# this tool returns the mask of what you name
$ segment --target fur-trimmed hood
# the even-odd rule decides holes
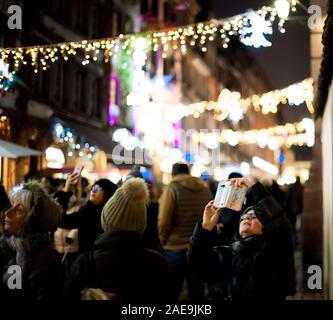
[[[24,223],[23,230],[24,233],[37,232],[52,232],[56,230],[59,224],[62,217],[63,211],[59,203],[44,192],[41,188],[38,183],[34,182],[30,182],[23,185],[23,188],[32,192],[32,206],[30,211],[28,212],[27,217]]]

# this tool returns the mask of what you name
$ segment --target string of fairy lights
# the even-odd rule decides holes
[[[256,112],[260,112],[265,115],[269,113],[277,113],[279,105],[297,106],[303,103],[305,103],[310,114],[314,113],[313,102],[313,78],[307,78],[300,82],[291,85],[285,88],[264,93],[265,94],[259,95],[255,94],[247,98],[242,98],[240,93],[236,91],[233,92],[226,88],[222,90],[217,100],[218,101],[202,101],[185,105],[180,105],[178,108],[173,110],[178,114],[174,116],[178,119],[190,116],[197,118],[206,111],[210,111],[214,113],[214,119],[218,121],[222,121],[228,118],[231,122],[237,123],[241,120],[249,109],[253,108]]]
[[[278,20],[278,28],[281,33],[285,32],[284,26],[285,20],[289,13],[281,15],[275,7],[267,6],[263,6],[259,10],[251,11],[228,18],[220,20],[212,20],[208,22],[202,22],[179,27],[166,29],[159,31],[150,31],[145,33],[124,35],[100,39],[66,42],[55,44],[0,49],[0,60],[9,64],[14,72],[18,70],[20,66],[30,64],[36,74],[39,70],[45,70],[58,60],[66,61],[80,53],[83,57],[82,64],[85,65],[93,61],[98,61],[103,59],[105,63],[109,63],[112,56],[121,50],[130,53],[130,49],[137,38],[144,38],[147,42],[147,50],[162,50],[162,55],[165,59],[169,51],[176,50],[180,50],[182,54],[186,54],[189,46],[199,46],[203,52],[207,51],[207,44],[219,37],[223,48],[227,48],[232,36],[239,37],[240,41],[247,45],[256,47],[272,45],[265,37],[265,34],[272,34],[272,26],[274,21]],[[292,11],[296,11],[297,0],[283,0],[289,5]]]
[[[304,118],[302,121],[294,123],[285,123],[287,124],[268,128],[255,130],[241,131],[234,131],[230,129],[225,129],[221,131],[217,130],[219,132],[194,132],[192,136],[194,141],[205,144],[213,149],[212,145],[209,145],[209,141],[215,141],[232,146],[241,145],[257,144],[261,148],[267,147],[271,150],[279,150],[282,146],[289,148],[292,146],[307,146],[312,147],[314,144],[314,123],[312,119]]]

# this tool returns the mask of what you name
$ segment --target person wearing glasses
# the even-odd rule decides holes
[[[97,236],[104,232],[101,226],[101,212],[104,205],[112,196],[118,187],[107,179],[100,179],[91,187],[88,201],[79,211],[64,215],[59,227],[67,230],[78,229],[79,253],[84,253],[92,250],[95,239],[96,241]],[[67,212],[69,200],[72,194],[72,190],[76,187],[78,180],[78,173],[71,173],[67,179],[64,191],[60,191],[55,194],[55,196],[64,209],[64,212]]]
[[[210,286],[210,292],[213,300],[217,302],[230,299],[234,300],[263,299],[281,300],[286,298],[287,283],[286,282],[289,265],[292,261],[294,247],[291,226],[283,210],[274,198],[269,193],[262,184],[258,182],[253,185],[246,178],[236,178],[229,180],[237,187],[244,185],[248,187],[246,204],[241,212],[232,211],[224,209],[213,207],[213,201],[209,202],[205,208],[202,219],[198,222],[190,241],[190,248],[188,256],[189,262],[204,274]],[[235,224],[234,219],[238,220],[238,230],[232,229]],[[228,237],[220,237],[224,233],[228,234]]]

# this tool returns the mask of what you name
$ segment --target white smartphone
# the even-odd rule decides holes
[[[219,208],[223,208],[225,207],[236,211],[240,211],[242,207],[245,202],[246,198],[247,187],[244,186],[236,188],[233,184],[230,183],[230,181],[221,181],[218,186],[216,194],[214,201],[214,206]]]

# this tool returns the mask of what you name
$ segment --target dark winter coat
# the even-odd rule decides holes
[[[7,283],[9,278],[14,273],[8,274],[8,267],[16,264],[15,260],[16,254],[15,250],[10,245],[10,237],[3,236],[0,241],[1,260],[0,273],[2,275],[0,292],[5,299],[11,300],[15,299],[25,301],[51,301],[60,297],[62,288],[61,259],[57,251],[53,249],[48,234],[41,233],[27,236],[24,239],[24,244],[28,249],[29,254],[26,257],[25,267],[22,271],[22,289],[18,290],[10,290]]]
[[[150,248],[148,249],[156,250],[162,253],[162,249],[158,235],[158,214],[159,206],[158,202],[152,202],[154,201],[150,202],[147,208],[147,222],[146,227],[143,234],[143,239],[145,247]]]
[[[293,238],[290,224],[281,208],[274,198],[267,193],[261,184],[257,183],[249,189],[247,196],[248,201],[263,226],[263,234],[259,236],[251,236],[243,238],[237,235],[231,243],[226,240],[216,243],[216,230],[210,232],[202,228],[202,222],[198,223],[192,237],[188,258],[190,263],[206,274],[206,278],[210,285],[213,299],[218,301],[226,299],[230,294],[233,300],[242,299],[253,299],[257,298],[268,299],[282,299],[286,297],[287,279],[287,272],[293,256]]]
[[[134,232],[114,231],[109,231],[99,236],[94,245],[92,258],[89,258],[89,253],[81,255],[74,263],[71,272],[70,279],[65,288],[65,297],[68,299],[79,299],[81,291],[88,287],[97,287],[107,292],[119,294],[125,303],[137,303],[160,302],[167,296],[168,270],[166,262],[161,254],[153,250],[147,249],[143,246],[142,236],[138,233]]]
[[[74,229],[78,229],[79,252],[83,253],[87,252],[93,248],[94,241],[96,240],[97,236],[104,232],[101,226],[101,213],[104,203],[100,205],[96,205],[89,201],[78,211],[68,214],[64,214],[61,222],[59,226],[61,228],[69,230]],[[67,211],[68,203],[70,198],[72,194],[71,192],[66,193],[64,192],[57,192],[55,196],[63,208],[65,213]]]

